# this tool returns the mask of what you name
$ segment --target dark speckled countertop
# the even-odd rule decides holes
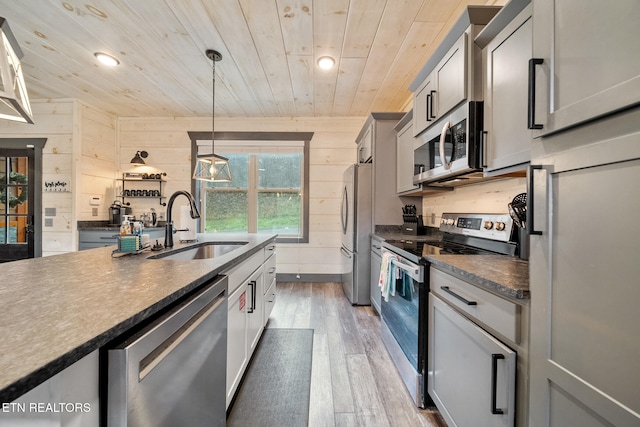
[[[9,402],[46,380],[210,280],[222,271],[246,259],[275,239],[275,235],[243,234],[223,237],[198,234],[199,241],[248,241],[241,248],[213,259],[181,261],[145,259],[150,255],[159,253],[147,251],[136,255],[111,257],[112,248],[107,247],[47,257],[10,262],[2,265],[3,279],[0,287],[0,403]],[[173,250],[190,245],[176,242]]]
[[[427,255],[425,259],[441,270],[452,274],[475,285],[518,302],[529,299],[529,265],[528,261],[513,257],[498,255]]]
[[[437,268],[454,275],[473,284],[519,303],[526,303],[530,297],[529,290],[529,262],[515,257],[496,255],[448,255],[427,255],[423,257]],[[437,240],[442,237],[434,233],[424,236],[410,236],[393,233],[376,232],[372,237],[381,240],[407,240],[422,241]]]

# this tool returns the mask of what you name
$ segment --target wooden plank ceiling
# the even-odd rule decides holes
[[[217,49],[224,57],[216,66],[216,116],[261,117],[366,116],[370,111],[400,111],[410,97],[407,88],[467,4],[504,4],[507,0],[32,0],[26,1],[0,0],[0,15],[7,20],[24,54],[22,64],[30,99],[55,98],[78,98],[94,106],[121,116],[211,116],[212,62],[204,55],[205,49]],[[117,68],[105,68],[94,57],[95,52],[110,53],[121,61]],[[325,55],[334,56],[338,65],[329,71],[319,70],[316,59]]]

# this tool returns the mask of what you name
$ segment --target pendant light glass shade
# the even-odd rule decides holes
[[[4,119],[33,124],[33,116],[27,92],[21,65],[20,60],[23,54],[5,19],[0,16],[0,102],[0,119]]]
[[[228,159],[224,157],[216,155],[209,155],[206,157],[198,157],[197,159],[193,178],[199,180],[211,182],[228,182],[232,180],[229,166]]]
[[[208,49],[205,53],[208,58],[212,60],[213,79],[212,100],[212,126],[211,149],[211,154],[201,155],[197,155],[196,162],[193,175],[193,179],[211,182],[228,182],[232,180],[228,159],[224,157],[215,154],[214,146],[215,140],[215,64],[222,59],[221,53]]]

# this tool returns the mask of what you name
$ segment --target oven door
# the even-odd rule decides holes
[[[394,284],[394,292],[390,292],[387,300],[383,297],[381,302],[382,334],[383,341],[393,361],[416,405],[420,407],[425,407],[425,384],[423,379],[426,368],[426,340],[427,326],[425,322],[427,317],[426,312],[428,293],[424,284],[424,267],[398,256],[398,261],[391,264],[391,269],[400,269]]]

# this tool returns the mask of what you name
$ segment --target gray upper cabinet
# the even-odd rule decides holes
[[[533,136],[527,125],[528,105],[528,65],[532,52],[532,5],[527,1],[514,1],[507,5],[479,35],[476,42],[483,50],[484,136],[484,167],[485,175],[493,175],[524,168],[530,161],[530,149]]]
[[[408,89],[414,93],[413,118],[413,135],[417,136],[458,105],[465,100],[481,100],[482,93],[481,88],[480,73],[475,72],[475,67],[479,66],[480,50],[473,42],[478,33],[498,12],[502,8],[495,6],[468,6],[413,81]]]
[[[368,163],[372,162],[373,147],[374,129],[374,125],[372,122],[366,129],[363,134],[359,137],[357,141],[358,155],[358,163]]]
[[[467,97],[466,91],[467,87],[466,77],[467,51],[467,34],[463,33],[414,94],[414,108],[416,112],[413,128],[414,137],[419,134],[437,120],[440,116],[444,115]]]
[[[395,169],[397,164],[396,155],[396,132],[394,127],[405,114],[401,112],[372,112],[368,118],[356,139],[359,151],[363,145],[369,145],[370,154],[368,162],[372,162],[372,178],[373,182],[372,189],[373,217],[374,225],[398,225],[402,223],[402,217],[401,213],[402,201],[397,195],[395,177],[396,173]]]
[[[413,185],[414,164],[413,157],[414,153],[413,146],[414,138],[413,136],[412,111],[409,111],[395,127],[397,132],[396,141],[396,159],[397,163],[396,170],[396,189],[398,194],[405,194],[414,192],[420,189],[420,185]]]
[[[442,116],[450,111],[463,100],[467,98],[467,44],[467,34],[463,33],[448,53],[438,65],[434,71],[435,75],[436,92],[434,98],[436,117]]]
[[[637,0],[620,0],[612,2],[573,0],[535,0],[533,10],[534,35],[533,48],[533,57],[543,62],[534,66],[532,77],[535,84],[535,116],[532,125],[537,125],[536,136],[547,135],[640,103],[640,56],[638,52],[640,4]]]

